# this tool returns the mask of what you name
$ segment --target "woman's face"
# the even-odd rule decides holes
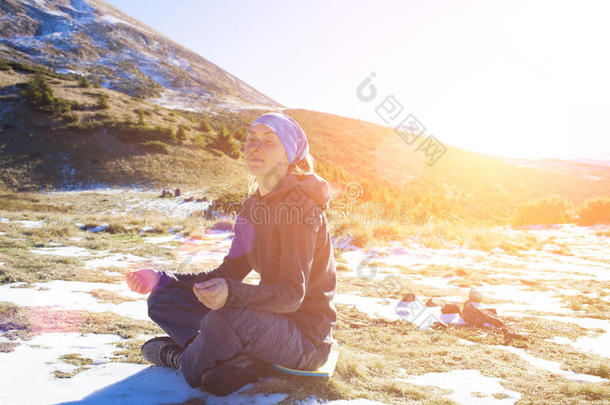
[[[288,159],[283,145],[275,133],[267,126],[263,124],[255,124],[248,132],[246,137],[245,146],[246,167],[249,173],[256,176],[264,176],[268,174],[274,174],[288,166]]]

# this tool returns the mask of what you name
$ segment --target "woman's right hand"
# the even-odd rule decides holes
[[[136,271],[132,272],[126,275],[126,279],[128,287],[133,291],[143,294],[149,293],[158,283],[161,277],[160,273],[153,269],[143,269]]]

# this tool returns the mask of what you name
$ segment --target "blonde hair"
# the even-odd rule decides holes
[[[315,174],[314,167],[315,160],[309,152],[305,157],[297,162],[294,162],[288,166],[286,174],[294,174],[298,175]],[[248,186],[248,196],[252,195],[257,191],[258,185],[256,176],[251,175],[249,179]]]

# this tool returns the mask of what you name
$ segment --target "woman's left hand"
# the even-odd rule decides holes
[[[228,286],[227,281],[223,278],[214,278],[206,281],[194,284],[193,289],[195,295],[204,305],[213,310],[219,309],[225,305],[228,297]]]

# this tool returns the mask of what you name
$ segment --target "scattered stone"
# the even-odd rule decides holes
[[[472,302],[467,302],[464,306],[461,314],[463,319],[469,324],[474,326],[481,327],[485,323],[495,326],[499,327],[503,327],[504,323],[494,314],[485,310],[480,309]]]
[[[96,233],[99,232],[106,230],[109,226],[108,224],[100,224],[102,225],[97,225],[99,226],[85,228],[84,230]]]
[[[183,226],[178,225],[176,226],[175,226],[168,228],[168,232],[170,233],[174,233],[183,229]]]
[[[464,270],[462,269],[458,269],[454,271],[454,275],[463,277],[467,275],[469,274]]]
[[[444,302],[438,299],[434,298],[430,298],[426,303],[426,307],[431,307],[444,306]]]
[[[463,326],[468,324],[461,318],[460,314],[456,313],[441,313],[440,316],[440,320],[446,324],[446,325],[459,326]]]
[[[98,225],[94,224],[87,224],[77,223],[76,226],[83,231],[87,231],[95,233],[101,232],[105,232],[113,234],[120,233],[125,233],[130,229],[120,224],[114,224],[110,225],[106,223]],[[76,238],[72,238],[72,240],[81,240]]]
[[[406,302],[410,302],[415,301],[415,295],[412,293],[407,293],[402,297],[401,301]]]
[[[150,233],[161,233],[161,231],[154,227],[148,226],[147,226],[143,228],[139,231],[140,236],[141,234]]]
[[[161,195],[158,197],[162,198],[169,197],[173,197],[173,195],[171,191],[164,188],[162,191]]]
[[[502,331],[504,335],[505,339],[509,340],[511,339],[515,339],[528,340],[528,335],[526,332],[522,332],[518,333],[518,332],[511,331],[504,327],[502,327]]]
[[[482,293],[473,287],[473,288],[470,289],[469,294],[469,301],[478,302],[482,302],[483,296],[482,298]]]
[[[454,313],[460,314],[461,312],[459,306],[456,304],[445,304],[441,309],[441,313],[446,314],[456,314]]]

